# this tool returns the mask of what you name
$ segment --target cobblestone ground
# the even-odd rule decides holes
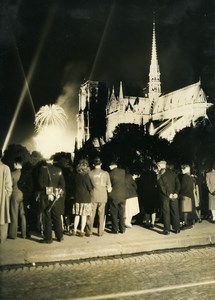
[[[215,299],[215,247],[207,247],[205,248],[194,248],[189,250],[183,251],[148,254],[107,259],[92,260],[74,263],[57,263],[53,264],[24,267],[20,267],[11,269],[2,269],[0,274],[1,284],[0,298],[3,300],[10,299],[121,299],[139,299],[180,300],[184,299],[195,300],[211,300]]]

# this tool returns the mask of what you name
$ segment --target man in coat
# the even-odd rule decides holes
[[[21,226],[21,230],[22,238],[26,238],[26,221],[23,197],[23,193],[19,185],[22,169],[23,162],[21,157],[16,157],[14,160],[14,169],[11,174],[12,178],[12,192],[10,204],[10,210],[11,222],[9,226],[8,237],[12,239],[16,239],[17,238],[18,226],[18,219],[20,216]]]
[[[12,182],[11,173],[9,168],[7,165],[3,164],[1,160],[2,156],[2,152],[0,149],[0,243],[4,243],[7,239],[8,225],[10,222],[10,198],[12,191]]]
[[[112,233],[116,234],[117,233],[119,232],[123,234],[125,231],[125,215],[126,193],[125,174],[125,170],[118,167],[116,162],[112,162],[109,167],[110,167],[110,171],[109,173],[112,187],[112,191],[109,194],[109,201],[110,211],[112,219]]]
[[[208,201],[209,199],[208,207],[211,212],[212,216],[212,218],[210,222],[215,224],[215,161],[212,166],[212,168],[211,172],[206,173],[206,183],[208,190]]]
[[[170,227],[172,222],[172,228],[175,233],[179,233],[180,231],[180,225],[179,208],[178,197],[180,189],[180,182],[177,175],[173,170],[169,169],[167,169],[167,166],[166,161],[161,161],[157,163],[158,171],[158,186],[160,194],[161,204],[163,216],[164,228],[163,234],[166,235],[170,234]]]
[[[88,221],[89,225],[89,235],[91,235],[93,230],[94,221],[97,210],[98,212],[98,236],[102,236],[104,232],[105,220],[105,207],[107,202],[108,194],[106,193],[111,192],[112,189],[111,184],[110,177],[108,172],[101,169],[102,162],[100,158],[96,157],[94,160],[93,165],[94,165],[94,169],[90,171],[89,175],[92,183],[93,185],[93,189],[91,192],[92,211],[92,215],[90,216]]]
[[[53,158],[47,159],[45,164],[41,166],[39,174],[40,195],[41,208],[42,214],[42,218],[44,234],[44,239],[39,242],[50,244],[52,241],[52,223],[54,228],[55,234],[57,241],[61,242],[63,238],[63,229],[61,216],[63,215],[64,209],[64,199],[63,194],[65,190],[65,182],[61,168],[57,167],[58,166],[53,165]]]

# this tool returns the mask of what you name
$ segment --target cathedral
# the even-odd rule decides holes
[[[86,81],[80,86],[79,95],[79,111],[77,117],[77,149],[81,148],[86,141],[90,138],[98,138],[95,140],[109,141],[113,135],[113,132],[117,125],[122,124],[129,124],[146,125],[149,134],[153,135],[157,134],[160,138],[164,138],[171,142],[177,132],[184,128],[195,124],[200,117],[207,118],[206,110],[213,104],[207,102],[207,98],[201,86],[200,80],[190,85],[167,94],[162,94],[160,75],[160,70],[158,62],[156,41],[155,22],[153,22],[152,46],[150,67],[149,74],[149,80],[147,90],[143,89],[142,96],[126,96],[123,91],[123,86],[122,82],[119,83],[118,92],[116,95],[114,86],[110,92],[104,83],[97,81]]]

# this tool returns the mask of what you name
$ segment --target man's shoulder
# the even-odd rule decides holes
[[[1,161],[0,162],[0,168],[5,169],[9,169],[10,170],[9,166],[4,163]]]
[[[122,172],[120,173],[125,173],[125,169],[118,167],[116,168],[111,171]]]
[[[21,169],[14,169],[16,170],[12,170],[11,174],[13,175],[21,173]]]
[[[166,172],[166,174],[171,176],[178,177],[178,175],[175,170],[169,169],[167,169]]]
[[[172,170],[168,169],[167,169],[162,173],[160,174],[160,178],[161,178],[172,179],[170,178],[174,179],[178,178],[178,176],[176,172]]]
[[[111,175],[109,176],[119,177],[120,175],[120,178],[124,177],[125,179],[125,174],[126,174],[124,169],[120,168],[116,168],[112,170],[111,170],[109,174]]]
[[[98,169],[95,169],[91,170],[89,174],[91,176],[89,177],[100,176],[109,176],[109,173],[106,171],[102,169],[96,170]]]
[[[215,171],[210,171],[206,173],[206,176],[215,176]]]

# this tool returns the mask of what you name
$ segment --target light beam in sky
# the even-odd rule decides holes
[[[9,142],[19,113],[26,95],[27,91],[29,91],[29,90],[28,86],[32,79],[35,70],[44,44],[54,17],[56,10],[57,6],[56,4],[51,7],[50,11],[49,16],[46,21],[40,40],[40,42],[37,48],[35,55],[31,64],[30,69],[28,73],[27,78],[24,75],[25,79],[24,84],[21,92],[15,112],[13,117],[7,134],[2,148],[3,153],[5,149],[6,149]],[[23,69],[23,75],[24,73],[23,66],[21,61],[20,58],[18,51],[17,50],[17,55],[22,71]],[[32,98],[30,97],[33,108],[34,109]],[[14,38],[13,36],[14,43],[16,46],[16,43]]]
[[[96,54],[93,64],[91,72],[89,78],[91,81],[93,78],[93,77],[97,62],[103,46],[104,42],[110,23],[113,13],[113,12],[115,8],[115,4],[112,4],[111,9],[106,22],[105,27],[103,31],[103,32]]]

